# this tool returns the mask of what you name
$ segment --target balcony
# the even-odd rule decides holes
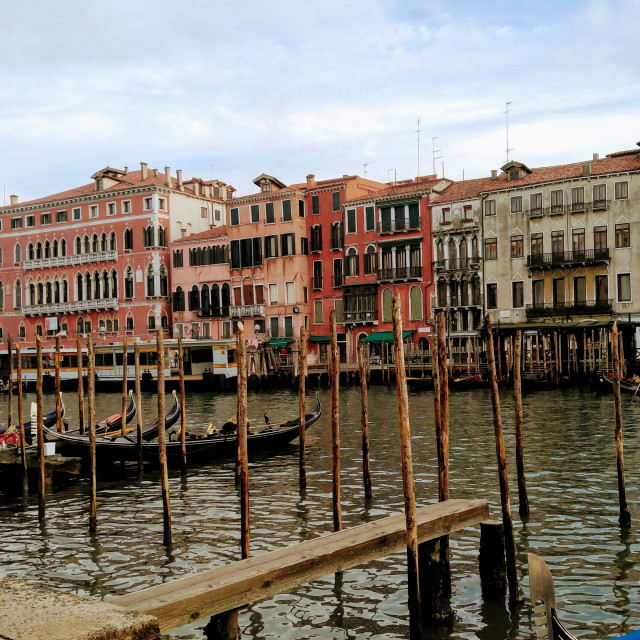
[[[378,281],[387,281],[418,280],[422,278],[422,266],[415,266],[413,267],[402,267],[382,269],[378,271]]]
[[[593,200],[592,207],[593,211],[600,210],[607,210],[609,207],[609,200],[604,199],[606,200]]]
[[[199,310],[196,315],[201,318],[208,318],[229,317],[229,309],[228,305],[223,307],[216,307],[204,309]]]
[[[610,259],[610,253],[608,249],[592,249],[581,251],[574,251],[553,253],[537,254],[527,255],[527,266],[531,269],[549,269],[560,266],[585,265],[604,263],[608,263]]]
[[[538,207],[527,210],[527,214],[528,218],[532,218],[543,217],[544,213],[544,208],[542,207]]]
[[[22,313],[26,316],[68,314],[104,310],[112,310],[118,308],[118,298],[109,298],[107,299],[99,299],[70,302],[53,303],[32,305],[26,305],[22,307]]]
[[[587,209],[586,204],[583,202],[577,202],[570,205],[570,209],[571,213],[584,213]]]
[[[386,221],[379,223],[379,233],[382,234],[411,231],[420,231],[420,220],[405,220],[402,222],[396,221],[394,222]],[[451,224],[449,223],[445,223],[445,227]]]
[[[587,315],[612,313],[612,299],[607,300],[588,300],[573,302],[539,303],[526,305],[526,314],[527,318],[532,318],[556,316]]]
[[[480,266],[481,259],[476,257],[477,258],[458,258],[436,261],[433,262],[434,271],[445,271],[468,270],[472,270],[477,271]]]
[[[377,310],[364,311],[361,310],[357,311],[344,311],[344,322],[350,324],[359,324],[372,323],[378,321],[378,315]]]
[[[558,204],[554,205],[549,206],[549,214],[553,216],[554,215],[561,215],[565,213],[565,206],[562,204]]]
[[[54,267],[70,266],[98,262],[103,262],[117,260],[119,253],[115,250],[104,251],[91,253],[53,257],[29,260],[23,261],[23,268],[26,270]]]
[[[265,315],[265,304],[255,304],[253,305],[237,305],[229,307],[229,317],[257,317]]]

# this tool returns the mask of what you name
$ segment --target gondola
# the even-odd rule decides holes
[[[434,384],[433,377],[429,375],[418,378],[410,377],[406,377],[406,383],[408,388],[416,390],[426,390],[434,388]]]
[[[621,391],[629,392],[640,397],[638,390],[640,386],[640,378],[635,375],[630,378],[621,378],[620,383],[620,387]],[[613,388],[613,374],[609,373],[605,373],[599,376],[599,380],[603,389],[607,391],[611,392]]]
[[[102,435],[96,435],[96,454],[98,458],[133,459],[136,453],[137,435],[135,430],[130,430],[124,437],[119,433],[113,433]],[[66,449],[87,456],[89,449],[89,435],[69,432],[59,433],[50,427],[44,427],[45,435],[56,439],[58,443]],[[175,390],[173,393],[173,406],[165,415],[165,430],[171,428],[180,418],[180,408]],[[142,433],[142,442],[154,439],[158,433],[158,418],[143,428]]]
[[[0,447],[3,443],[7,446],[12,446],[20,441],[19,435],[20,431],[16,424],[16,428],[10,434],[4,430],[0,431]],[[35,440],[35,422],[31,420],[24,423],[25,435],[25,441],[30,446]],[[55,410],[43,416],[43,423],[45,427],[50,427],[56,424],[57,415]],[[61,401],[61,420],[63,420],[66,411],[63,398],[61,393],[60,399]],[[36,413],[32,408],[32,419]]]
[[[185,444],[188,462],[204,462],[235,455],[237,438],[235,431],[228,433],[223,433],[219,431],[199,437],[186,433]],[[300,427],[300,421],[298,417],[282,424],[265,424],[249,428],[247,435],[248,451],[251,453],[276,450],[286,445],[299,435]],[[166,456],[168,464],[179,465],[182,459],[181,444],[179,440],[171,440],[166,442]],[[305,428],[309,428],[320,418],[322,411],[322,405],[318,394],[316,404],[311,412],[305,415]],[[154,462],[158,462],[158,444],[145,442],[142,448],[144,458]]]
[[[113,431],[121,429],[122,421],[122,414],[116,414],[111,416],[96,424],[96,432],[99,433],[102,431]],[[130,423],[136,415],[136,405],[132,390],[129,390],[129,394],[130,400],[129,405],[126,410],[126,424]]]
[[[578,640],[578,638],[569,632],[559,619],[557,608],[553,579],[550,571],[545,562],[535,554],[528,554],[529,579],[530,587],[530,599],[535,613],[545,617],[541,619],[542,627],[535,633],[538,638],[545,637],[549,640]],[[640,629],[619,637],[628,640],[640,640]],[[538,608],[537,602],[542,602],[542,605]]]

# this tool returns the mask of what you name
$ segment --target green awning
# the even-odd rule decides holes
[[[382,332],[373,332],[362,340],[365,343],[375,343],[377,344],[382,343],[393,342],[393,331],[384,331]],[[403,331],[402,336],[403,340],[415,332],[412,330],[406,330],[408,331]]]
[[[275,338],[267,340],[267,345],[271,347],[282,347],[287,345],[294,341],[294,338]]]
[[[320,343],[326,343],[330,342],[330,336],[310,336],[309,341],[309,342]]]

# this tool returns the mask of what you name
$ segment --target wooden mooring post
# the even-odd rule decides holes
[[[127,402],[128,384],[128,344],[126,338],[122,341],[123,355],[123,371],[122,390],[121,435],[125,436],[127,427],[126,424]]]
[[[504,528],[507,575],[509,590],[509,602],[511,606],[515,606],[517,602],[517,579],[515,549],[509,492],[506,459],[499,397],[493,346],[493,338],[490,314],[486,314],[484,326],[484,335],[487,347],[488,370],[493,411],[495,436],[503,522]]]
[[[361,397],[362,417],[362,441],[363,481],[366,500],[372,500],[372,487],[370,473],[369,446],[368,409],[368,386],[364,358],[364,345],[361,340],[358,344],[358,358],[360,382],[362,393]]]
[[[163,329],[161,328],[157,330],[156,346],[157,350],[157,415],[159,429],[157,438],[158,444],[158,450],[161,480],[161,488],[163,503],[163,544],[166,546],[170,544],[172,539],[170,498],[169,494],[168,469],[166,454],[165,417],[165,387]]]
[[[83,373],[83,362],[81,338],[77,337],[76,343],[77,365],[78,398],[78,410],[79,430],[82,435],[85,433],[85,419],[84,402]]]
[[[13,425],[13,342],[11,336],[7,340],[8,368],[8,410],[7,429],[11,429]]]
[[[619,524],[621,528],[629,529],[631,525],[630,513],[627,505],[624,469],[623,440],[623,429],[620,390],[620,381],[622,374],[618,348],[619,346],[617,320],[613,326],[611,332],[612,357],[613,375],[614,414],[615,418],[615,439],[617,463],[617,474],[620,512],[619,519]]]
[[[186,410],[184,362],[184,355],[182,341],[182,337],[178,336],[178,356],[179,378],[179,384],[181,421],[180,428],[181,456],[181,470],[183,475],[186,474],[187,468],[186,437]]]
[[[236,467],[240,490],[241,516],[241,551],[243,560],[251,555],[249,546],[250,538],[249,505],[247,431],[248,427],[247,412],[247,382],[246,363],[247,359],[244,323],[239,321],[236,329],[238,374],[237,387],[237,456]]]
[[[141,385],[140,362],[140,351],[137,341],[134,347],[134,367],[135,389],[136,413],[137,437],[136,441],[138,461],[138,466],[141,471],[143,467],[142,462],[142,434],[143,424],[141,396]]]
[[[334,531],[340,531],[342,527],[341,498],[340,469],[340,438],[339,415],[339,385],[340,357],[337,339],[336,316],[335,310],[330,311],[330,360],[332,413],[331,417],[332,445],[333,509],[333,519]]]
[[[55,349],[54,378],[55,400],[56,422],[56,429],[58,433],[62,432],[61,396],[60,381],[60,352],[61,340],[60,333],[58,332],[55,339]]]
[[[23,388],[22,373],[21,350],[20,344],[16,344],[17,372],[18,398],[18,420],[20,428],[20,438],[21,458],[26,481],[27,466],[26,447],[26,436],[24,424],[23,401]]]
[[[519,507],[519,514],[523,517],[527,517],[530,512],[526,487],[524,457],[523,446],[523,418],[520,363],[522,350],[522,337],[521,332],[519,329],[516,336],[514,355],[514,381],[515,415],[516,455],[516,460],[518,483]]]
[[[95,534],[97,530],[97,490],[96,467],[96,422],[95,399],[95,355],[94,346],[91,334],[89,334],[87,346],[88,360],[88,418],[90,469],[90,506],[89,529],[90,534]]]
[[[45,514],[45,472],[44,449],[43,403],[43,388],[42,390],[43,378],[42,341],[41,336],[36,335],[37,370],[36,393],[36,423],[37,437],[38,467],[39,517],[43,518]]]
[[[301,490],[305,490],[307,485],[306,474],[306,392],[307,360],[307,331],[301,326],[299,336],[300,345],[299,348],[299,365],[300,369],[298,386],[299,398],[300,430],[299,434],[299,486]]]

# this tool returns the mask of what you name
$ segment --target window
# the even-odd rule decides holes
[[[393,294],[391,289],[387,288],[383,290],[381,297],[382,315],[382,322],[392,322],[392,306]]]
[[[625,182],[615,182],[614,189],[615,187],[615,199],[617,200],[624,199],[628,199],[628,182],[624,181]]]
[[[445,207],[447,208],[442,208],[441,213],[440,225],[441,224],[448,224],[451,222],[451,218],[450,207]]]
[[[530,194],[530,211],[531,215],[536,215],[540,216],[543,214],[542,201],[542,193]]]
[[[72,217],[73,221],[77,221],[81,219],[81,209],[79,208],[73,208],[72,211]]]
[[[409,298],[410,308],[410,321],[417,321],[422,320],[422,292],[421,288],[417,286],[413,286],[410,290]]]
[[[586,301],[586,277],[583,276],[573,277],[574,291],[574,304],[584,304]]]
[[[301,255],[309,255],[309,245],[308,238],[304,237],[301,237],[300,239]]]
[[[110,216],[116,215],[116,203],[107,203],[107,215]]]
[[[158,201],[158,206],[159,210],[166,211],[166,198],[159,198]]]
[[[279,337],[279,319],[276,315],[276,317],[271,317],[269,318],[270,324],[270,333],[272,338],[276,338]]]
[[[599,251],[605,250],[608,248],[607,237],[607,226],[599,226],[594,228],[594,250]]]
[[[511,213],[521,213],[522,211],[522,196],[514,196],[516,197],[511,197]]]
[[[305,217],[305,204],[303,200],[299,200],[298,203],[299,215],[300,219]]]
[[[289,200],[282,200],[282,222],[289,222],[292,220],[291,201]]]
[[[532,303],[534,307],[544,307],[544,280],[532,280]]]
[[[14,309],[18,309],[22,307],[22,284],[20,280],[16,280],[14,284]]]
[[[574,259],[582,255],[583,256],[585,252],[585,229],[572,229],[572,250],[574,255]]]
[[[267,224],[271,224],[275,223],[274,202],[268,202],[265,206],[265,221]]]
[[[621,223],[615,225],[615,244],[616,248],[621,248],[630,247],[630,223]]]
[[[595,275],[595,280],[596,302],[599,303],[608,303],[608,275]]]
[[[183,267],[183,250],[179,249],[173,251],[173,267],[175,268],[179,268]]]
[[[292,337],[294,336],[293,327],[293,316],[284,316],[284,336],[287,337]]]
[[[497,238],[486,238],[485,243],[484,251],[486,260],[497,260]]]
[[[89,218],[97,218],[98,216],[98,205],[90,205],[89,208]]]
[[[282,257],[295,255],[295,237],[293,233],[280,234],[281,246],[281,255]]]
[[[511,235],[511,258],[522,258],[524,254],[523,253],[523,235]]]
[[[618,302],[631,302],[631,289],[630,274],[617,274],[617,282],[618,296],[617,298]]]
[[[346,212],[346,233],[351,234],[356,233],[357,229],[356,228],[356,209],[348,209]]]
[[[51,215],[50,211],[45,213],[41,213],[40,216],[40,224],[43,225],[50,225],[51,223]]]
[[[21,248],[20,244],[16,244],[14,248],[14,264],[18,264],[22,261],[21,252]]]
[[[359,275],[359,260],[357,250],[355,247],[351,247],[347,250],[347,254],[345,262],[345,276],[355,276]]]
[[[344,278],[343,275],[343,269],[344,265],[343,260],[344,259],[338,258],[333,260],[333,287],[342,287]]]
[[[555,307],[564,305],[565,301],[565,278],[554,278],[552,285],[552,300]]]
[[[250,217],[251,223],[259,223],[260,219],[259,212],[259,204],[255,204],[250,206]]]
[[[487,309],[497,309],[497,283],[491,283],[486,285],[487,297]]]
[[[123,200],[121,204],[121,209],[123,214],[131,213],[132,209],[131,202],[131,200]]]
[[[133,230],[131,229],[125,229],[124,236],[124,241],[123,245],[125,251],[129,251],[133,249]]]
[[[264,253],[266,258],[273,258],[278,257],[278,250],[277,235],[270,235],[266,236],[264,241],[265,247]]]
[[[22,218],[12,218],[11,221],[11,229],[18,229],[22,228]]]
[[[278,287],[277,283],[273,284],[268,284],[268,299],[270,305],[278,305]]]
[[[56,222],[58,223],[62,223],[67,222],[68,216],[68,212],[65,210],[61,210],[56,212]]]
[[[289,281],[291,282],[285,282],[285,305],[293,305],[296,303],[295,282]]]
[[[575,187],[571,189],[571,211],[585,211],[584,187]]]
[[[601,209],[606,208],[607,204],[606,199],[606,184],[599,185],[593,185],[593,209]]]
[[[332,195],[332,209],[334,212],[340,210],[340,193],[339,191],[335,191]]]
[[[484,204],[484,210],[485,216],[491,216],[496,215],[496,201],[494,200],[487,200]]]
[[[232,208],[230,211],[230,224],[231,226],[235,226],[239,225],[239,209],[237,208]]]
[[[26,339],[26,327],[24,323],[25,322],[21,322],[19,328],[19,339]]]
[[[370,245],[366,250],[364,256],[364,273],[367,275],[375,274],[377,267],[377,257],[376,250],[375,246]]]
[[[512,308],[521,308],[524,306],[523,287],[523,281],[518,281],[516,282],[512,282]]]
[[[216,209],[214,212],[214,217],[215,221],[220,221],[221,219],[221,211]]]
[[[420,220],[419,203],[410,203],[409,206],[409,229],[420,229]]]
[[[338,323],[344,323],[344,303],[342,298],[334,299],[334,305],[336,321]]]
[[[313,195],[312,198],[312,214],[317,215],[315,214],[319,214],[319,196],[317,195]]]
[[[155,296],[155,282],[154,273],[152,265],[149,265],[147,271],[147,297],[151,297]]]
[[[314,324],[322,324],[323,320],[323,300],[315,300],[314,303]]]
[[[543,256],[543,233],[531,233],[531,256]]]
[[[563,190],[552,190],[550,193],[550,214],[560,213],[564,213],[564,194]]]
[[[322,284],[323,277],[322,272],[322,261],[313,261],[313,270],[312,289],[317,290],[321,290],[323,285]]]
[[[29,228],[30,227],[34,227],[35,225],[35,216],[33,215],[27,215],[25,218],[25,227]]]
[[[552,253],[554,256],[563,257],[564,251],[564,233],[563,229],[558,231],[552,231],[551,235],[552,249]]]
[[[134,296],[134,280],[132,267],[128,266],[125,271],[124,284],[124,294],[125,299],[132,299]]]
[[[315,225],[311,227],[311,235],[310,239],[311,251],[312,252],[322,251],[322,242],[321,225]]]
[[[371,206],[367,206],[365,209],[365,231],[375,231],[375,207]]]

